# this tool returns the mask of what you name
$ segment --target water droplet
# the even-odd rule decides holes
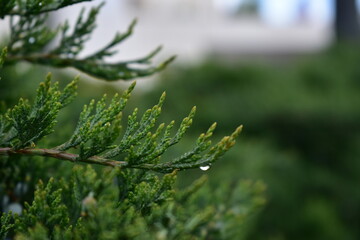
[[[28,40],[29,43],[32,44],[35,42],[35,38],[34,37],[30,37]]]
[[[204,166],[200,166],[200,168],[202,171],[206,171],[211,168],[210,167],[209,165],[208,165]]]

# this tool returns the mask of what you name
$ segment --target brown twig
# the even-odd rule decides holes
[[[67,161],[76,162],[81,162],[101,165],[115,167],[119,167],[126,166],[128,162],[122,161],[118,161],[110,159],[103,158],[98,156],[93,156],[86,159],[81,159],[78,154],[74,154],[61,151],[53,149],[47,149],[39,148],[37,149],[33,148],[15,149],[7,147],[8,148],[0,148],[0,155],[20,155],[37,156],[41,156],[54,158]]]

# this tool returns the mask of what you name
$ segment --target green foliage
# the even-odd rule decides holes
[[[58,85],[51,86],[51,75],[48,75],[45,82],[41,83],[37,91],[37,96],[33,105],[31,107],[28,101],[21,98],[18,104],[8,111],[8,113],[5,118],[8,122],[3,124],[10,130],[2,134],[5,135],[1,144],[3,146],[11,146],[15,149],[20,149],[32,145],[40,139],[53,132],[53,128],[56,123],[56,118],[60,109],[68,104],[74,97],[76,93],[76,83],[78,79],[76,79],[65,88],[63,92],[58,91]]]
[[[225,182],[216,192],[205,184],[206,178],[201,178],[183,190],[175,186],[178,171],[194,168],[208,168],[235,144],[235,140],[243,127],[238,127],[233,133],[214,144],[210,140],[216,127],[216,123],[198,137],[193,147],[188,152],[163,155],[173,146],[181,142],[193,121],[195,106],[177,127],[173,120],[167,124],[159,122],[166,93],[162,94],[157,104],[140,115],[136,107],[128,116],[127,123],[123,123],[124,110],[135,87],[135,82],[121,95],[116,94],[110,99],[105,95],[98,101],[92,100],[84,106],[74,127],[70,118],[66,118],[66,111],[74,113],[70,104],[77,94],[78,77],[64,87],[51,81],[52,75],[48,74],[44,82],[40,83],[34,101],[22,98],[14,105],[12,93],[3,99],[9,109],[0,112],[0,206],[1,216],[0,239],[53,239],[57,240],[84,239],[245,239],[246,233],[243,227],[247,221],[265,202],[263,194],[264,188],[263,183],[246,181],[230,185]],[[0,0],[0,18],[10,17],[11,36],[0,54],[0,65],[6,68],[22,60],[54,67],[73,67],[86,73],[106,80],[129,79],[150,75],[164,68],[173,58],[155,67],[151,66],[151,59],[159,52],[159,48],[143,58],[109,65],[104,59],[117,53],[112,49],[132,34],[135,20],[125,33],[116,35],[107,45],[93,54],[82,59],[78,58],[95,27],[96,17],[102,5],[91,9],[86,17],[82,10],[71,33],[67,22],[53,30],[46,27],[47,13],[85,0],[14,0],[6,1]],[[9,87],[15,85],[7,75],[7,82],[2,84]],[[142,64],[146,68],[133,68],[132,64]],[[49,49],[55,39],[59,40],[59,44]],[[7,73],[1,69],[2,74]]]
[[[2,213],[0,220],[1,225],[0,232],[0,239],[6,239],[6,238],[8,231],[14,227],[14,224],[11,223],[12,219],[11,213]]]
[[[84,1],[84,0],[71,1],[67,0],[59,1],[40,0],[34,1],[14,1],[1,1],[0,6],[4,5],[3,12],[0,12],[0,17],[10,16],[10,29],[11,33],[9,41],[7,44],[8,50],[8,56],[6,64],[13,64],[19,61],[26,61],[28,62],[62,68],[67,67],[72,67],[92,76],[109,81],[120,80],[118,79],[127,80],[139,77],[147,76],[164,69],[175,58],[173,57],[156,66],[151,66],[151,60],[161,49],[161,47],[156,48],[154,51],[141,58],[128,61],[113,63],[107,63],[104,58],[112,56],[118,52],[113,49],[132,34],[136,21],[133,21],[126,32],[122,33],[117,33],[111,41],[102,48],[87,57],[81,58],[78,57],[96,26],[96,18],[103,4],[91,9],[86,18],[84,8],[80,13],[72,32],[69,32],[70,25],[66,22],[54,30],[45,25],[48,18],[47,13],[64,7]],[[56,46],[49,48],[58,36],[60,40]],[[144,66],[142,67],[133,67],[135,64]]]

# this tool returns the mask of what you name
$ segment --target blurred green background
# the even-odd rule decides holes
[[[208,60],[194,66],[174,65],[160,75],[160,79],[151,90],[137,89],[126,110],[131,111],[135,105],[142,111],[155,104],[162,91],[166,91],[168,96],[164,106],[162,120],[166,122],[175,119],[179,122],[195,104],[198,109],[193,126],[186,139],[177,150],[182,151],[191,145],[196,135],[206,130],[215,121],[219,123],[215,138],[228,134],[239,124],[244,124],[244,129],[236,146],[220,161],[216,163],[206,172],[214,189],[222,184],[231,184],[241,179],[263,180],[267,186],[267,203],[261,212],[253,216],[251,221],[247,226],[247,239],[317,239],[321,240],[360,239],[360,112],[360,48],[353,46],[335,46],[323,53],[309,56],[282,64],[272,65],[268,63],[234,62],[230,64]],[[10,105],[15,103],[19,96],[33,98],[36,87],[48,71],[54,71],[54,79],[65,85],[74,74],[65,75],[64,72],[40,67],[32,68],[25,64],[20,64],[6,69],[0,84],[0,95]],[[58,126],[60,135],[51,138],[49,144],[60,141],[67,128],[72,129],[82,105],[104,93],[112,94],[119,91],[119,84],[83,80],[80,83],[78,99],[61,115]],[[196,169],[181,174],[179,184],[184,186],[205,172]]]
[[[249,239],[360,239],[360,165],[359,161],[360,157],[360,48],[353,46],[336,46],[323,53],[280,65],[241,63],[226,64],[212,61],[208,61],[192,67],[178,67],[163,74],[162,79],[156,90],[142,97],[146,99],[154,99],[165,89],[169,96],[164,114],[170,118],[186,112],[195,103],[199,110],[194,125],[196,130],[205,129],[213,121],[217,121],[219,125],[218,132],[219,136],[228,133],[239,123],[244,124],[244,130],[235,149],[225,156],[224,160],[216,164],[210,172],[210,178],[215,186],[224,181],[245,178],[262,179],[268,187],[267,193],[268,203],[262,212],[257,216],[255,225],[250,232]]]

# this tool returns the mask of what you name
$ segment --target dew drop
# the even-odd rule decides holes
[[[211,168],[210,167],[209,165],[208,165],[204,166],[200,166],[200,168],[202,171],[206,171]]]
[[[35,42],[35,38],[34,37],[30,37],[28,40],[29,43],[32,44]]]

